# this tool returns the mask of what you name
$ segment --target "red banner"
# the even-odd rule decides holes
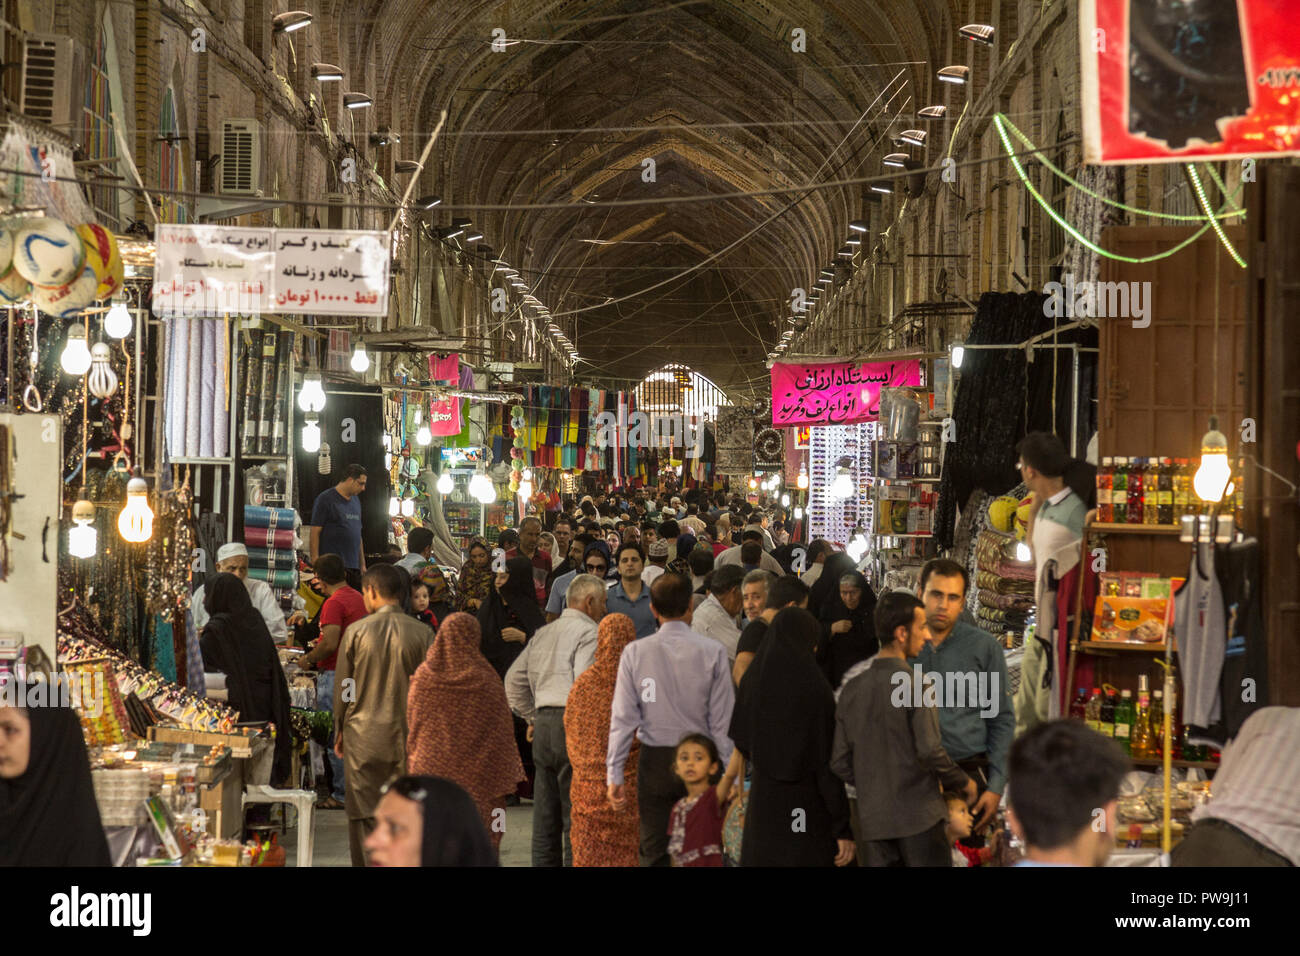
[[[1084,161],[1091,164],[1162,162],[1300,153],[1300,32],[1294,3],[1271,0],[1198,0],[1170,4],[1157,0],[1080,0],[1080,35],[1083,91]]]
[[[920,361],[914,359],[868,363],[775,363],[771,370],[772,398],[772,418],[774,426],[846,424],[877,420],[882,387],[916,386],[920,384]]]
[[[430,428],[432,436],[443,437],[458,435],[462,429],[460,410],[460,399],[455,397],[440,401],[431,402]],[[455,387],[459,385],[459,357],[457,352],[446,356],[430,354],[428,358],[429,372],[432,380]]]

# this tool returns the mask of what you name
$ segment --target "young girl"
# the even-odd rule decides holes
[[[418,577],[411,584],[411,615],[432,628],[437,628],[438,623],[433,612],[429,608],[430,602],[429,585]]]
[[[677,801],[670,817],[668,849],[674,866],[723,867],[722,827],[729,796],[740,767],[739,752],[733,752],[726,771],[715,787],[709,782],[719,769],[719,756],[715,743],[705,734],[692,733],[685,736],[677,745],[674,769],[686,786],[687,796]]]
[[[946,835],[952,846],[952,862],[954,867],[972,867],[988,864],[996,855],[1000,832],[995,829],[988,845],[982,848],[974,848],[966,846],[959,841],[971,837],[973,818],[963,795],[954,791],[945,791],[943,796],[948,810],[948,822],[946,826]]]

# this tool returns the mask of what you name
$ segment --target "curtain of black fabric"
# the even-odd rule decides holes
[[[952,548],[956,512],[977,488],[995,496],[1019,483],[1014,446],[1028,431],[1055,431],[1069,447],[1071,431],[1074,381],[1072,352],[1040,348],[1029,363],[1023,349],[968,349],[954,396],[953,421],[956,439],[946,447],[933,532],[942,548]],[[1072,320],[1066,318],[1054,319],[1044,314],[1045,295],[1038,293],[985,293],[980,299],[966,345],[1018,344]],[[1088,424],[1079,428],[1080,444],[1086,442],[1095,424],[1094,394],[1096,353],[1080,353],[1080,384],[1089,389],[1079,395],[1080,419]],[[1060,332],[1057,342],[1097,347],[1097,329]],[[1055,416],[1053,412],[1054,367],[1055,371]]]

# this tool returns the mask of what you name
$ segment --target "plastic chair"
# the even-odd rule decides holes
[[[311,867],[314,848],[314,812],[316,795],[313,791],[299,790],[279,790],[266,785],[249,785],[243,795],[242,804],[245,808],[251,804],[287,804],[294,805],[298,812],[298,839],[296,867]]]

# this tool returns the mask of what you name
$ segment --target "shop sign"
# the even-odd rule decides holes
[[[1293,5],[1272,0],[1205,0],[1195,3],[1164,4],[1148,0],[1081,0],[1079,16],[1083,91],[1084,162],[1092,164],[1166,162],[1300,153],[1300,28]]]
[[[774,426],[848,424],[878,420],[880,391],[884,387],[915,386],[921,383],[919,359],[866,363],[775,363],[771,370],[772,398],[772,418]]]
[[[156,229],[156,259],[152,310],[159,316],[282,313],[381,315],[387,314],[390,258],[387,233],[380,231],[253,228],[196,225],[159,224]]]

